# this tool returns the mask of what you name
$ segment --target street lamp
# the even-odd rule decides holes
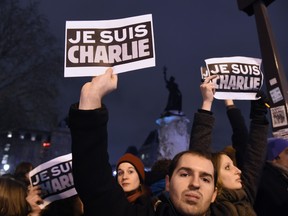
[[[272,124],[272,132],[274,137],[279,137],[283,138],[288,139],[288,86],[283,67],[281,63],[280,59],[272,31],[268,16],[266,7],[275,0],[237,0],[239,10],[246,12],[250,16],[255,15],[256,22],[259,41],[263,63],[263,66],[267,91],[271,104],[270,112],[271,116]]]

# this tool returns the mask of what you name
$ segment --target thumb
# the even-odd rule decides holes
[[[113,73],[113,68],[110,67],[106,69],[105,73],[106,75],[110,75],[110,77]]]

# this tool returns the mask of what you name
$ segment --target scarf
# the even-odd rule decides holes
[[[215,201],[212,205],[212,210],[215,215],[219,215],[240,216],[256,216],[256,214],[254,211],[253,207],[249,201],[248,201],[246,192],[242,189],[237,190],[233,190],[223,189],[222,194],[218,195]]]
[[[144,191],[143,191],[141,186],[138,186],[140,187],[132,191],[128,192],[125,193],[127,199],[130,203],[134,203],[139,197],[145,194]]]

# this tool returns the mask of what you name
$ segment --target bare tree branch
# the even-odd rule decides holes
[[[62,56],[60,50],[57,46],[56,40],[53,35],[49,32],[49,22],[38,11],[38,1],[31,1],[29,5],[25,7],[20,5],[19,0],[0,0],[0,96],[0,130],[20,128],[25,128],[49,130],[57,124],[58,113],[56,99],[58,92],[57,83],[60,79],[62,75]]]

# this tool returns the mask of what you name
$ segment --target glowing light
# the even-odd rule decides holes
[[[34,133],[31,137],[31,141],[35,141],[36,139],[36,135]]]
[[[4,148],[4,151],[8,152],[10,150],[10,146],[12,146],[8,143],[7,143]]]
[[[10,169],[10,165],[9,164],[5,164],[3,167],[4,170],[7,171]]]
[[[12,132],[8,132],[7,137],[8,138],[12,138]]]
[[[51,145],[51,143],[49,142],[43,142],[42,145],[44,148],[49,148]]]
[[[8,160],[8,156],[9,157],[6,153],[5,156],[4,154],[1,162],[3,164],[7,164]]]

